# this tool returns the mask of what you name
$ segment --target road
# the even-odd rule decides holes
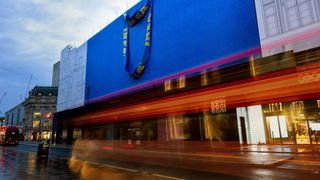
[[[50,156],[47,158],[41,157],[43,158],[38,158],[33,145],[28,148],[25,146],[0,146],[0,180],[57,180],[71,180],[75,179],[92,180],[106,179],[119,180],[125,180],[129,179],[138,180],[150,180],[148,179],[157,180],[169,180],[196,179],[212,179],[213,177],[219,179],[245,179],[239,177],[227,175],[199,172],[181,169],[166,168],[164,167],[148,166],[149,171],[152,168],[157,169],[158,173],[149,173],[140,169],[142,168],[146,169],[146,166],[129,163],[125,163],[127,167],[120,167],[125,165],[119,162],[116,165],[114,161],[112,165],[104,163],[84,161],[65,157]],[[183,174],[182,178],[174,175],[177,174]]]
[[[0,180],[32,180],[41,179],[52,180],[56,179],[67,180],[79,179],[78,176],[71,172],[68,167],[68,159],[64,158],[38,158],[35,152],[26,151],[18,149],[14,146],[6,147],[0,145]]]
[[[83,140],[75,143],[71,154],[76,158],[84,161],[97,162],[100,164],[108,164],[151,173],[158,173],[173,176],[184,179],[208,179],[212,178],[223,179],[225,178],[236,179],[320,179],[320,148],[316,145],[309,146],[293,145],[288,146],[270,145],[266,145],[239,147],[220,147],[216,146],[210,151],[206,148],[201,149],[199,145],[194,144],[193,148],[188,149],[184,147],[184,149],[174,148],[169,149],[165,146],[161,146],[161,144],[146,145],[132,146],[114,141],[110,144],[103,141]],[[185,171],[177,170],[181,168],[185,169]],[[194,142],[185,142],[189,144]]]
[[[126,180],[129,179],[139,180],[150,179],[172,179],[176,180],[189,179],[254,179],[320,179],[320,167],[318,147],[313,147],[314,151],[309,153],[297,154],[287,153],[243,152],[228,154],[225,150],[223,154],[212,153],[208,154],[194,154],[186,153],[182,154],[172,153],[168,154],[157,152],[157,154],[152,152],[135,150],[127,150],[123,152],[115,149],[106,151],[95,151],[85,156],[86,153],[79,156],[71,156],[69,149],[65,148],[51,147],[51,151],[49,158],[38,158],[36,155],[36,145],[30,145],[22,144],[18,146],[0,146],[0,180],[9,180],[13,179],[20,180],[30,179],[34,180],[41,179],[71,179],[95,180],[104,179]],[[130,161],[119,160],[120,156]],[[179,168],[183,166],[187,167],[190,169]],[[84,146],[87,150],[91,146]],[[137,162],[134,157],[139,157]],[[196,165],[197,170],[193,169]]]

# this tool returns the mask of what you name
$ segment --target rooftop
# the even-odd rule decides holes
[[[29,96],[57,96],[58,92],[58,87],[48,86],[36,86],[29,92]]]

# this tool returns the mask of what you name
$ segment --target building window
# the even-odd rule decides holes
[[[172,84],[171,80],[167,80],[167,82],[166,80],[164,84],[165,92],[172,90],[170,89],[172,89]]]
[[[280,30],[278,16],[277,9],[276,5],[275,0],[263,0],[263,9],[265,21],[265,25],[267,33],[269,37],[272,36],[276,35],[280,33]]]
[[[313,22],[312,11],[311,4],[310,0],[298,0],[299,4],[299,8],[301,19],[301,24],[304,25],[308,25],[312,23]]]
[[[203,71],[201,74],[201,85],[203,86],[207,86],[208,84],[208,75],[206,71]]]
[[[52,93],[50,92],[49,91],[48,96],[52,96]]]
[[[42,96],[42,94],[43,93],[39,92],[38,91],[37,96]]]
[[[50,119],[52,116],[52,112],[48,112],[47,113],[46,112],[44,116],[46,119]]]
[[[172,80],[168,80],[164,82],[164,88],[165,92],[175,89],[180,89],[185,88],[186,84],[186,81],[185,76],[182,76],[177,79]]]
[[[33,122],[32,127],[35,128],[39,128],[40,126],[40,120],[33,120]]]
[[[35,119],[39,119],[41,117],[41,113],[39,112],[34,112],[34,117]]]
[[[284,2],[285,15],[287,24],[289,30],[295,29],[299,27],[308,25],[313,23],[313,11],[311,5],[311,1],[309,0],[288,0]]]
[[[290,0],[286,2],[286,15],[288,27],[290,29],[294,29],[298,27],[299,27],[299,17],[298,8],[296,2],[296,0]]]
[[[181,89],[181,88],[185,88],[186,84],[185,81],[186,83],[185,78],[185,76],[180,76],[182,77],[179,77],[177,82],[177,84],[178,82],[177,87]]]

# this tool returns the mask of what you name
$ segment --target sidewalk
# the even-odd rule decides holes
[[[267,153],[276,153],[297,154],[302,154],[319,153],[320,155],[320,144],[318,145],[301,145],[294,144],[290,145],[247,145],[235,147],[218,146],[214,146],[211,150],[216,151],[238,152],[248,152]],[[61,144],[49,144],[49,147],[56,148],[63,148],[72,149],[73,145]],[[34,146],[39,146],[37,145],[41,142],[37,141],[20,141],[19,144]],[[134,148],[140,149],[143,149],[143,147],[137,146],[132,148]]]
[[[19,144],[24,145],[34,146],[38,146],[41,142],[37,141],[19,141]],[[72,145],[60,144],[49,144],[49,147],[58,148],[66,148],[71,149],[72,147]]]
[[[72,147],[71,145],[63,145],[49,144],[49,156],[54,156],[62,158],[69,158],[71,157]],[[20,141],[18,146],[16,147],[19,149],[33,152],[37,152],[38,150],[38,146],[40,142],[34,141]]]
[[[320,145],[301,145],[294,144],[290,145],[253,145],[241,146],[239,150],[242,151],[254,152],[267,153],[280,153],[299,154],[305,154],[316,153],[320,154]]]

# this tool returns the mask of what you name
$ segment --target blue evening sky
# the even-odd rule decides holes
[[[0,118],[7,111],[24,100],[27,89],[30,76],[33,75],[30,87],[31,88],[37,85],[51,85],[52,67],[55,62],[59,61],[60,55],[60,51],[69,44],[79,46],[129,8],[140,0],[42,0],[4,0],[0,2],[0,98],[5,91],[7,94],[0,106]]]

